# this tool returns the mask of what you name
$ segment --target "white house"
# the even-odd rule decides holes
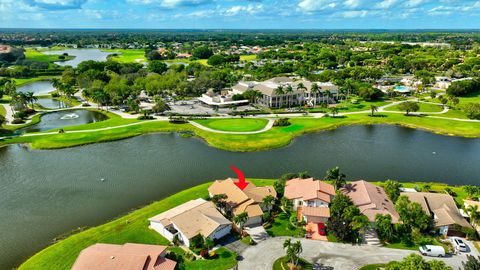
[[[213,240],[219,239],[229,234],[232,228],[232,223],[228,220],[215,208],[214,204],[203,199],[196,199],[185,203],[160,214],[149,219],[150,223],[150,227],[172,242],[176,235],[180,241],[186,246],[190,246],[190,239],[200,234],[206,238],[209,238]]]

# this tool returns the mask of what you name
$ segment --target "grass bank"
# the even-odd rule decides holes
[[[100,226],[88,229],[70,236],[48,247],[31,257],[20,266],[18,270],[31,270],[42,269],[57,270],[70,269],[81,251],[87,247],[96,243],[124,244],[125,243],[141,243],[148,244],[169,245],[169,241],[156,232],[148,228],[149,225],[148,218],[172,208],[193,199],[207,197],[208,193],[207,189],[211,183],[206,183],[180,192],[132,212],[124,216]],[[186,269],[228,269],[234,266],[236,260],[235,256],[231,256],[223,252],[219,255],[219,260],[210,260],[206,261],[200,260],[186,263]],[[272,184],[274,180],[267,180],[257,179],[252,181],[258,186]]]
[[[291,125],[286,127],[274,127],[268,131],[256,134],[223,134],[204,131],[189,124],[172,124],[166,121],[149,121],[139,122],[138,120],[120,119],[91,124],[65,128],[66,134],[55,134],[26,137],[17,137],[0,141],[0,145],[15,143],[30,143],[33,148],[50,149],[70,147],[94,143],[112,141],[136,136],[149,133],[166,132],[180,132],[187,131],[194,132],[197,136],[202,138],[210,145],[217,148],[230,151],[240,151],[244,152],[266,150],[286,146],[296,137],[306,133],[318,132],[348,125],[376,125],[380,124],[397,125],[412,128],[416,128],[440,134],[473,138],[480,137],[480,123],[474,122],[465,122],[452,120],[413,116],[405,116],[401,114],[393,114],[384,113],[371,118],[368,114],[357,114],[334,118],[327,117],[323,118],[290,118]],[[93,132],[75,133],[67,133],[71,130],[86,130],[104,128]],[[245,122],[248,119],[240,119]],[[127,124],[131,126],[121,126]]]
[[[104,49],[103,52],[115,53],[118,55],[111,55],[110,54],[109,59],[122,63],[139,63],[146,62],[147,60],[145,56],[145,51],[142,49]]]
[[[269,120],[261,119],[238,119],[216,119],[196,120],[196,122],[202,125],[211,129],[223,131],[243,132],[256,131],[263,129],[267,124]]]
[[[419,109],[418,112],[428,113],[435,112],[441,112],[443,109],[443,107],[439,105],[432,104],[426,103],[422,103],[421,102],[417,103],[419,105]],[[401,105],[396,105],[389,107],[385,108],[385,111],[405,111],[401,109]]]

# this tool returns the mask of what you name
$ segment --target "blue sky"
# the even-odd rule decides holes
[[[141,28],[164,29],[178,28],[201,29],[211,28],[220,29],[284,29],[291,28],[314,29],[439,29],[480,28],[480,0],[314,0],[115,0],[0,0],[0,27],[20,28]]]

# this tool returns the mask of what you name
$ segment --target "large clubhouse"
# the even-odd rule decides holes
[[[272,108],[286,107],[307,105],[308,106],[314,106],[321,103],[333,103],[338,99],[339,91],[339,87],[329,82],[312,82],[304,78],[284,77],[275,77],[268,80],[260,82],[254,81],[240,81],[227,91],[222,91],[222,95],[215,95],[212,91],[197,99],[210,106],[217,106],[238,105],[249,101],[247,100],[234,100],[234,95],[243,95],[248,91],[257,91],[257,96],[255,103]]]

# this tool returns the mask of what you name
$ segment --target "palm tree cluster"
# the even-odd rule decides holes
[[[300,241],[292,242],[291,239],[286,239],[284,242],[283,246],[286,251],[286,255],[291,264],[295,266],[297,266],[299,261],[300,255],[303,251],[303,249],[302,245]]]
[[[62,94],[69,98],[71,98],[77,91],[74,87],[69,84],[66,84],[60,81],[59,79],[55,78],[51,80],[52,84],[57,91],[61,96]]]
[[[22,111],[28,108],[28,104],[30,104],[33,110],[34,105],[38,99],[34,94],[33,92],[29,92],[25,93],[21,92],[15,92],[11,97],[10,105],[12,106],[13,110],[20,111]]]
[[[328,170],[324,179],[327,180],[331,181],[336,191],[343,187],[346,183],[346,175],[342,173],[340,173],[340,169],[338,166]]]

